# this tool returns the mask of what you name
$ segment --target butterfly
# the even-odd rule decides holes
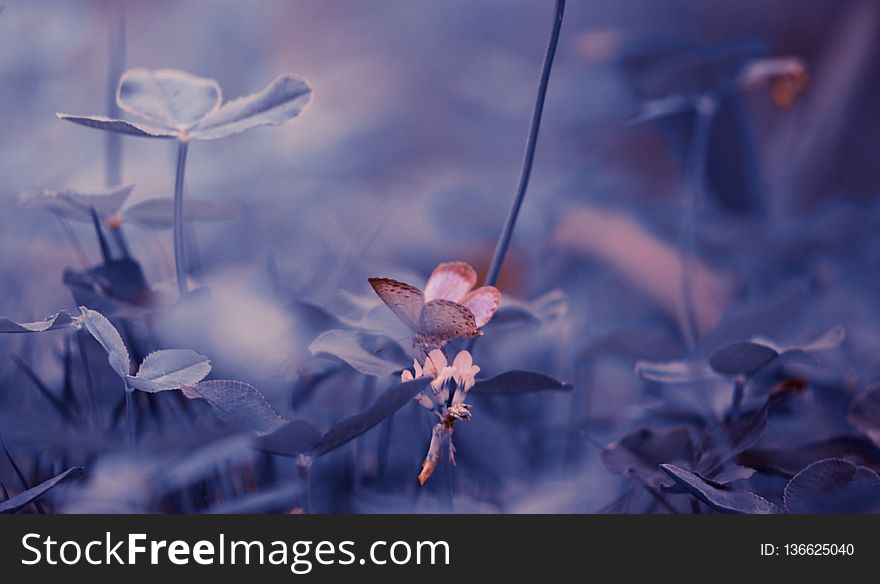
[[[414,286],[388,278],[370,278],[369,282],[377,294],[399,319],[405,323],[415,334],[414,341],[425,350],[440,348],[451,339],[479,337],[483,334],[481,327],[488,323],[496,311],[500,302],[500,292],[493,286],[484,286],[472,291],[477,279],[476,271],[468,264],[463,262],[446,262],[438,265],[429,278],[424,293]]]

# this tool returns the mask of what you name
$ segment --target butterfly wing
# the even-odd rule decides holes
[[[473,288],[477,280],[476,272],[470,265],[464,262],[446,262],[438,265],[431,275],[426,285],[424,295],[426,303],[439,298],[455,302],[460,302],[464,295]]]
[[[443,299],[435,299],[425,304],[420,317],[418,332],[425,337],[436,342],[440,345],[449,340],[457,338],[471,338],[479,336],[483,333],[478,329],[474,315],[468,308],[458,303]]]
[[[460,303],[470,310],[474,316],[477,328],[482,327],[488,323],[494,315],[500,303],[501,295],[498,289],[493,286],[484,286],[466,294]]]
[[[420,317],[425,303],[422,291],[411,285],[388,278],[370,278],[369,282],[377,294],[399,319],[415,332],[420,332]]]

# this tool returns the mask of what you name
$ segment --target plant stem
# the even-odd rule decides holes
[[[738,375],[734,381],[734,386],[732,395],[732,399],[730,411],[730,418],[732,422],[738,420],[744,394],[744,388],[747,380],[744,376]]]
[[[72,228],[69,222],[63,214],[59,212],[53,212],[53,214],[57,219],[61,225],[69,241],[70,245],[73,249],[78,257],[80,264],[85,268],[89,267],[92,264],[89,258]]]
[[[681,278],[683,313],[683,329],[689,352],[693,356],[696,352],[700,336],[699,324],[694,303],[694,262],[696,258],[697,236],[697,215],[701,194],[704,187],[704,181],[709,132],[717,109],[717,100],[712,96],[706,95],[699,98],[695,108],[695,118],[687,168],[687,199],[683,216],[681,254]]]
[[[94,427],[98,427],[98,411],[95,393],[94,385],[88,361],[87,350],[85,343],[86,335],[85,331],[81,330],[77,332],[77,344],[83,369],[83,374],[86,386],[91,420]]]
[[[544,57],[540,76],[537,95],[533,111],[517,188],[512,205],[504,224],[492,258],[484,285],[496,286],[519,213],[526,193],[532,169],[550,74],[557,47],[564,14],[565,0],[556,0],[552,29]],[[477,336],[469,341],[466,348],[471,353],[477,340]],[[448,404],[451,404],[455,389],[450,392]]]
[[[445,455],[441,457],[440,468],[440,472],[443,485],[441,498],[446,513],[450,514],[454,513],[454,483],[453,472],[454,466],[447,452],[444,452]],[[451,437],[446,444],[447,449],[452,447]]]
[[[100,220],[94,207],[91,207],[90,212],[92,221],[96,234],[101,252],[102,259],[105,264],[109,262],[113,259],[110,247],[104,235]]]
[[[124,383],[125,395],[125,403],[128,440],[129,444],[133,446],[135,443],[135,430],[134,413],[133,390],[129,388],[128,384]]]
[[[173,238],[175,263],[177,283],[180,296],[187,295],[186,269],[184,247],[183,212],[183,199],[184,177],[188,147],[188,141],[181,138],[178,142],[178,153],[175,180],[174,203],[174,217]]]
[[[311,471],[310,470],[313,460],[300,454],[296,465],[300,479],[304,484],[304,491],[301,497],[301,501],[304,513],[309,514],[312,512]]]
[[[118,118],[120,113],[116,98],[118,82],[125,68],[126,54],[126,41],[125,10],[124,3],[120,1],[112,1],[108,16],[108,63],[106,92],[107,100],[107,115],[111,118]],[[109,187],[121,184],[122,180],[122,135],[114,132],[105,132],[105,186]],[[130,254],[121,224],[110,229],[119,250],[124,258],[129,258]]]
[[[106,90],[107,102],[107,116],[116,119],[119,115],[119,109],[116,99],[117,86],[125,65],[126,50],[125,29],[125,10],[122,2],[112,2],[108,17],[109,34],[108,47],[108,73]],[[122,167],[122,136],[114,132],[105,132],[105,186],[113,186],[121,183]]]
[[[537,96],[532,116],[518,185],[512,205],[504,225],[493,256],[485,283],[487,285],[496,285],[510,242],[519,212],[526,193],[533,164],[544,104],[550,74],[557,46],[564,13],[565,0],[556,0],[554,19],[551,33],[545,54],[540,77]]]

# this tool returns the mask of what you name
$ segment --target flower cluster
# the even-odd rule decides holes
[[[418,479],[423,486],[435,469],[443,454],[444,446],[448,451],[450,461],[454,464],[455,447],[451,444],[455,421],[471,419],[470,407],[465,401],[467,394],[475,384],[475,377],[481,368],[474,365],[471,354],[466,350],[458,353],[450,366],[444,352],[436,348],[427,355],[423,366],[414,358],[414,371],[404,370],[401,376],[402,381],[408,381],[426,376],[434,378],[430,385],[430,394],[423,392],[416,396],[418,403],[438,416],[439,421],[433,428],[431,442]]]

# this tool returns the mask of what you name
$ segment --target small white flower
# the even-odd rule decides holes
[[[429,353],[422,368],[414,360],[414,372],[404,371],[401,378],[405,381],[422,376],[434,377],[431,383],[433,396],[421,392],[415,399],[419,404],[438,415],[439,421],[433,428],[431,441],[418,478],[422,486],[435,470],[445,451],[453,465],[455,449],[451,439],[456,422],[471,419],[470,406],[464,402],[468,391],[475,385],[475,377],[481,368],[475,365],[469,351],[462,351],[457,354],[451,366],[442,350],[436,349]],[[455,390],[453,402],[447,405],[451,388]]]
[[[435,410],[435,403],[425,394],[420,392],[420,393],[416,395],[415,399],[419,405],[430,411]]]
[[[424,374],[436,378],[448,365],[446,356],[442,350],[438,349],[433,349],[428,355],[425,361],[424,368]]]
[[[470,405],[463,403],[457,403],[449,407],[447,411],[448,416],[456,420],[466,420],[471,418]]]
[[[466,394],[475,384],[475,376],[480,371],[480,367],[473,364],[472,355],[465,350],[458,353],[455,358],[451,369],[453,377]]]
[[[413,361],[414,371],[412,372],[406,369],[402,371],[401,376],[401,381],[404,382],[412,381],[412,380],[420,378],[425,374],[421,366],[415,358]]]

